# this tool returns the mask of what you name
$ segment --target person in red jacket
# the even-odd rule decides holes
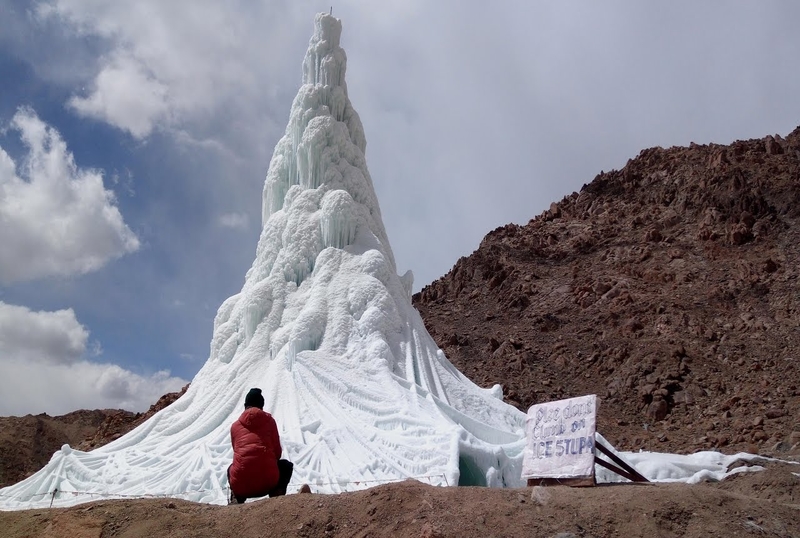
[[[231,491],[230,503],[244,503],[247,498],[285,495],[293,470],[293,464],[287,460],[280,459],[282,452],[279,435],[275,420],[269,413],[263,411],[264,399],[261,389],[253,388],[247,393],[244,404],[245,408],[239,419],[231,425],[231,440],[234,453],[233,462],[228,468],[228,479]]]

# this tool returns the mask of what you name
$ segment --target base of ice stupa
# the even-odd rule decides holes
[[[315,30],[303,63],[303,83],[293,104],[286,132],[275,148],[263,191],[263,227],[255,259],[240,293],[223,302],[216,316],[209,358],[183,397],[128,434],[89,453],[62,448],[42,470],[22,482],[0,490],[0,509],[66,506],[103,498],[165,496],[223,505],[228,499],[226,469],[232,459],[229,429],[241,412],[244,395],[252,387],[262,387],[266,400],[265,409],[274,415],[280,430],[285,457],[296,465],[289,493],[308,483],[315,492],[330,493],[360,489],[383,483],[413,478],[435,485],[521,486],[525,415],[502,401],[501,388],[481,389],[461,374],[437,347],[411,303],[412,275],[399,277],[365,159],[366,141],[360,119],[348,99],[345,81],[346,56],[339,44],[341,22],[325,13],[315,18]],[[697,462],[656,465],[648,472],[645,461],[639,469],[652,478],[682,479],[696,472]],[[710,455],[701,468],[723,473],[724,460]]]

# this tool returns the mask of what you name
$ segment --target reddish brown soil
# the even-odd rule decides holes
[[[764,472],[742,474],[717,484],[686,485],[682,484],[626,485],[585,488],[556,487],[523,489],[439,488],[411,481],[377,487],[366,491],[336,495],[301,494],[224,507],[203,505],[165,499],[97,502],[68,509],[36,510],[0,513],[0,527],[7,538],[59,536],[105,538],[198,537],[230,537],[241,538],[271,536],[302,537],[557,537],[561,538],[651,536],[665,537],[752,536],[800,537],[800,480],[784,465],[776,465]]]

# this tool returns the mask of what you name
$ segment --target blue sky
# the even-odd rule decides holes
[[[221,301],[240,290],[260,233],[261,192],[273,147],[283,132],[301,77],[301,64],[316,12],[330,9],[330,1],[200,1],[0,0],[0,331],[0,414],[61,413],[78,408],[119,407],[140,410],[192,378],[207,357],[213,318]],[[413,269],[416,290],[448,271],[459,257],[470,254],[489,230],[509,222],[523,223],[589,181],[600,171],[619,167],[645,147],[717,142],[787,133],[800,123],[800,75],[797,70],[799,5],[794,0],[726,3],[677,1],[664,5],[626,1],[560,3],[348,0],[332,6],[343,25],[342,45],[348,53],[348,89],[367,131],[367,158],[400,274]]]

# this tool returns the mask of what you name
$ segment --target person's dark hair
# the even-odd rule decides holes
[[[252,407],[256,407],[263,410],[264,405],[265,401],[260,388],[251,388],[247,394],[244,403],[245,409]]]

